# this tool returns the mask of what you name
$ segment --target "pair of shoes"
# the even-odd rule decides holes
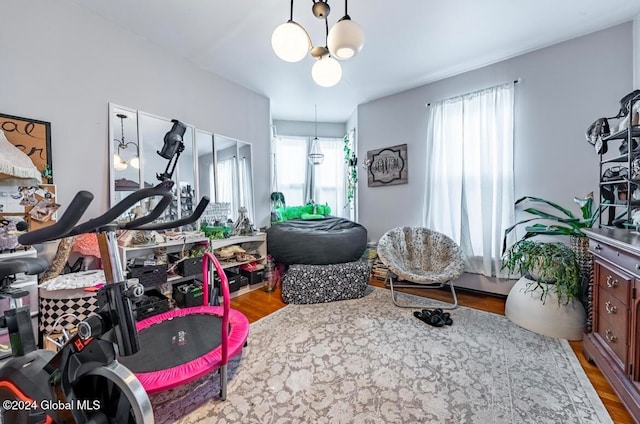
[[[450,316],[450,313],[446,312],[443,312],[443,310],[439,308],[435,308],[431,314],[440,316],[445,325],[449,325],[449,326],[453,324],[453,322]]]
[[[424,309],[421,311],[415,311],[414,314],[415,317],[428,324],[435,327],[442,327],[445,325],[452,325],[453,323],[449,313],[445,313],[439,308],[432,310]]]
[[[440,327],[444,326],[444,323],[439,315],[435,315],[430,311],[426,309],[422,311],[414,311],[413,315],[420,320],[432,326],[436,327]]]

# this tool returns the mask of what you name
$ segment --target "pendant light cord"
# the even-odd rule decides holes
[[[317,139],[317,105],[318,104],[314,105],[315,109],[315,139]]]
[[[121,122],[121,139],[119,140],[118,151],[119,154],[120,149],[126,149],[127,144],[125,143],[124,132],[124,126],[123,122],[127,115],[121,114],[116,115],[120,118]]]
[[[293,21],[293,6],[294,0],[291,0],[290,7],[290,21]]]
[[[324,20],[325,22],[325,47],[329,46],[328,45],[328,21],[326,16]]]

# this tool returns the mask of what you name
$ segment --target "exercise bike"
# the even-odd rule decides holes
[[[99,311],[79,324],[75,335],[57,352],[29,349],[28,339],[33,337],[28,308],[17,308],[5,314],[4,323],[9,329],[14,356],[0,370],[0,423],[22,424],[49,423],[85,423],[150,424],[154,422],[152,407],[146,392],[134,374],[116,360],[118,356],[127,356],[136,353],[139,349],[132,301],[144,293],[144,288],[138,284],[128,284],[117,251],[116,229],[157,230],[174,228],[190,224],[198,220],[209,202],[204,196],[191,216],[169,222],[153,223],[172,201],[172,176],[178,158],[183,149],[182,138],[185,126],[174,120],[174,126],[165,137],[165,144],[159,155],[170,160],[164,173],[156,175],[161,182],[156,186],[139,190],[129,195],[101,216],[76,225],[94,197],[84,190],[76,195],[59,221],[52,226],[24,234],[19,237],[20,244],[29,245],[90,232],[96,232],[107,284],[97,292]],[[47,267],[37,260],[16,259],[0,261],[0,279],[21,272],[34,274],[42,272]],[[139,202],[152,197],[161,197],[157,206],[146,215],[123,224],[115,224],[116,219]]]

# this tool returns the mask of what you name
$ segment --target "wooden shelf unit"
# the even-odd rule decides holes
[[[263,262],[267,256],[266,233],[256,233],[258,234],[247,236],[234,236],[224,239],[215,239],[211,240],[205,236],[175,239],[153,245],[129,247],[119,246],[119,253],[124,267],[126,267],[127,262],[134,258],[146,257],[152,255],[154,250],[160,248],[166,248],[167,254],[179,252],[183,249],[189,249],[194,245],[200,243],[209,243],[212,250],[233,245],[249,245],[258,252],[259,256],[257,260]],[[259,288],[261,284],[251,285],[242,287],[237,291],[230,294],[232,298]],[[195,276],[186,276],[174,275],[168,277],[167,283],[171,284],[175,284],[192,279]],[[219,261],[224,269],[242,265],[254,261],[235,262],[231,262]],[[210,277],[210,281],[214,281]]]

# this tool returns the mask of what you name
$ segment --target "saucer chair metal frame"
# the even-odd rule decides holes
[[[458,301],[453,281],[462,274],[464,266],[464,258],[461,248],[449,237],[441,233],[422,227],[397,227],[386,232],[379,241],[377,249],[378,256],[388,270],[384,285],[390,289],[392,301],[397,307],[417,309],[425,308],[426,305],[402,304],[398,302],[397,288],[430,289],[444,288],[448,283],[452,296],[452,302],[443,306],[438,303],[437,307],[444,310],[450,310],[458,308]],[[417,261],[421,264],[433,264],[434,259],[438,268],[433,270],[421,268],[415,265]],[[393,282],[394,278],[410,282],[411,284]]]

